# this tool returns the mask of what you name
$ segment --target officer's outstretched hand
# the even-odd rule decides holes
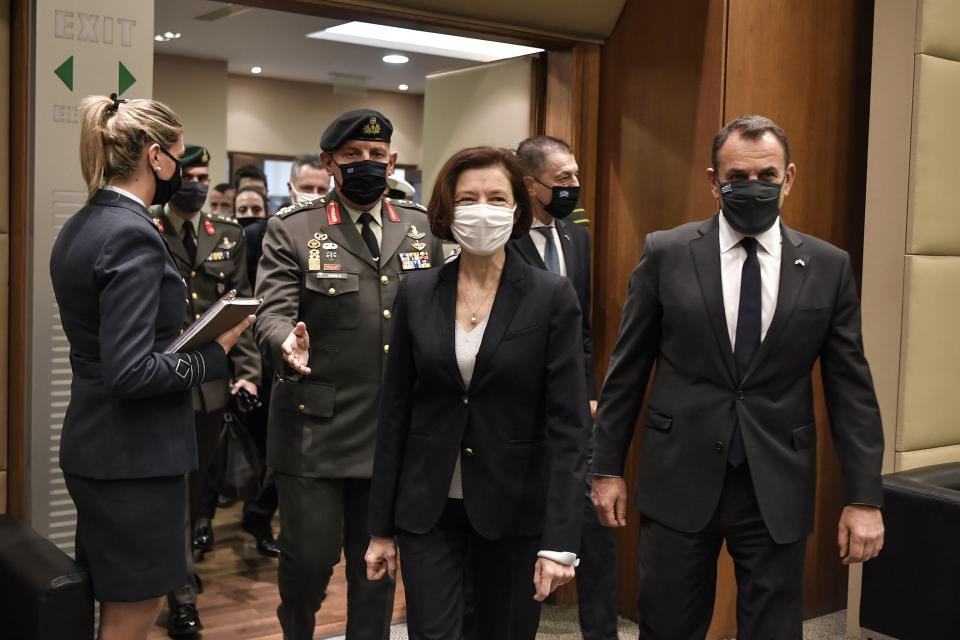
[[[305,323],[300,321],[296,325],[281,345],[284,361],[297,373],[303,375],[309,375],[312,370],[308,367],[309,355],[309,337]]]
[[[395,581],[397,570],[397,549],[393,538],[372,536],[365,557],[367,568],[367,580],[381,580],[386,576]]]
[[[241,333],[251,326],[256,317],[253,315],[248,315],[239,323],[216,338],[215,341],[223,348],[224,352],[228,354],[236,343]]]

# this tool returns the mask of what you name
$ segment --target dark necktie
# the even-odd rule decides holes
[[[561,275],[558,251],[554,240],[553,227],[542,226],[534,228],[544,236],[546,241],[543,259],[547,270],[553,273]]]
[[[195,264],[197,249],[196,240],[192,221],[185,221],[183,228],[183,244],[189,258],[191,265]]]
[[[380,255],[380,248],[376,236],[371,227],[373,220],[372,215],[368,212],[364,212],[359,217],[359,221],[362,225],[361,236],[374,259],[379,261]]]
[[[761,341],[761,273],[757,254],[758,244],[756,238],[746,237],[741,240],[740,244],[748,253],[742,269],[739,304],[734,353],[738,377],[741,383]],[[728,462],[735,467],[740,466],[746,459],[745,448],[738,423],[734,430],[728,453]]]

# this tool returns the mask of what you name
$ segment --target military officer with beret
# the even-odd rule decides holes
[[[243,230],[235,219],[202,211],[210,181],[208,167],[210,156],[205,147],[187,144],[182,159],[182,185],[167,205],[153,209],[154,222],[164,235],[187,287],[187,306],[185,326],[193,322],[227,292],[234,289],[242,296],[251,296],[252,288],[247,275],[246,252]],[[218,380],[195,387],[193,393],[199,468],[191,473],[189,479],[189,511],[185,519],[189,528],[185,536],[188,565],[192,567],[191,538],[201,554],[213,548],[213,536],[210,522],[216,505],[202,497],[201,488],[214,454],[229,397],[243,388],[255,396],[260,382],[260,356],[250,332],[241,336],[230,355],[233,382]],[[168,595],[169,608],[168,631],[172,637],[192,636],[203,628],[196,608],[197,586],[191,578],[191,582]]]
[[[393,583],[367,581],[364,556],[369,540],[366,523],[383,367],[387,356],[392,304],[401,279],[412,272],[442,264],[442,243],[431,235],[423,207],[409,201],[386,199],[387,178],[393,171],[398,155],[389,148],[393,125],[379,112],[362,108],[339,116],[321,137],[322,161],[335,180],[335,191],[317,200],[281,210],[267,225],[256,289],[263,302],[258,317],[256,335],[263,353],[270,355],[279,375],[272,392],[268,438],[268,463],[275,471],[279,492],[281,529],[278,583],[281,599],[278,615],[286,640],[306,640],[313,637],[314,619],[335,565],[344,550],[348,585],[347,640],[388,639],[394,592]]]

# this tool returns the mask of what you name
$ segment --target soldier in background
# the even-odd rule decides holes
[[[326,130],[321,138],[322,158],[336,185],[334,192],[309,204],[289,206],[268,221],[256,289],[263,302],[258,317],[256,335],[263,353],[269,355],[278,374],[272,391],[268,437],[268,464],[274,469],[279,492],[282,554],[277,578],[281,599],[278,615],[286,640],[310,640],[313,636],[315,616],[342,549],[347,560],[347,640],[385,640],[389,635],[395,585],[390,581],[368,581],[364,556],[368,545],[367,512],[383,366],[389,350],[388,338],[394,298],[404,274],[442,264],[441,242],[430,235],[428,222],[421,206],[384,197],[398,155],[389,148],[393,127],[384,115],[364,108],[341,115]]]
[[[154,222],[163,234],[189,291],[185,327],[194,321],[228,291],[235,289],[240,296],[251,296],[251,288],[247,274],[246,252],[243,230],[235,219],[203,212],[210,178],[208,168],[210,156],[204,147],[188,144],[182,158],[182,186],[167,205],[153,209]],[[172,637],[191,637],[203,628],[196,607],[198,584],[192,570],[193,560],[192,546],[201,554],[213,548],[213,533],[210,520],[216,505],[201,497],[202,481],[206,476],[215,451],[228,399],[242,388],[255,396],[260,379],[260,356],[250,333],[241,336],[230,355],[233,382],[213,381],[194,389],[194,404],[199,468],[189,475],[189,512],[186,516],[185,550],[192,580],[168,596],[169,608],[168,631]]]
[[[236,192],[235,188],[229,183],[220,183],[215,185],[209,195],[209,201],[208,206],[210,213],[228,217],[232,217],[234,213],[233,203]]]

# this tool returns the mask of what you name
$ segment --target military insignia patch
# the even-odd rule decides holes
[[[377,120],[376,116],[371,116],[367,124],[363,127],[362,132],[367,135],[372,135],[377,136],[381,134],[381,126]]]
[[[223,237],[219,243],[218,242],[217,248],[221,248],[227,250],[234,248],[237,244],[237,242],[231,240],[227,237]]]
[[[407,270],[426,269],[432,267],[429,252],[425,251],[417,251],[415,252],[401,252],[398,254],[401,262],[401,268],[406,271]]]
[[[342,267],[341,263],[324,263],[322,269],[324,271],[341,271]]]
[[[411,225],[411,226],[407,234],[408,237],[414,240],[419,240],[425,237],[426,234],[424,232],[420,232],[415,225]]]
[[[165,233],[165,226],[162,218],[154,217],[153,220],[154,225],[158,228],[161,233]]]
[[[419,241],[413,241],[412,243],[411,241],[411,245],[417,252],[422,251],[426,248],[427,244]]]
[[[314,234],[314,239],[315,239],[322,242],[327,240],[328,239],[328,235],[324,233],[320,232],[318,232]]]
[[[387,211],[389,220],[394,223],[400,223],[400,218],[393,206],[389,200],[385,200],[384,204],[385,204]]]
[[[208,236],[212,236],[216,234],[215,228],[212,223],[208,220],[204,220],[204,229]]]
[[[321,242],[316,238],[312,238],[312,239],[308,241],[307,245],[309,249],[320,249],[321,247]]]
[[[328,224],[333,225],[337,225],[341,223],[341,218],[337,202],[332,201],[327,204],[326,209]]]

